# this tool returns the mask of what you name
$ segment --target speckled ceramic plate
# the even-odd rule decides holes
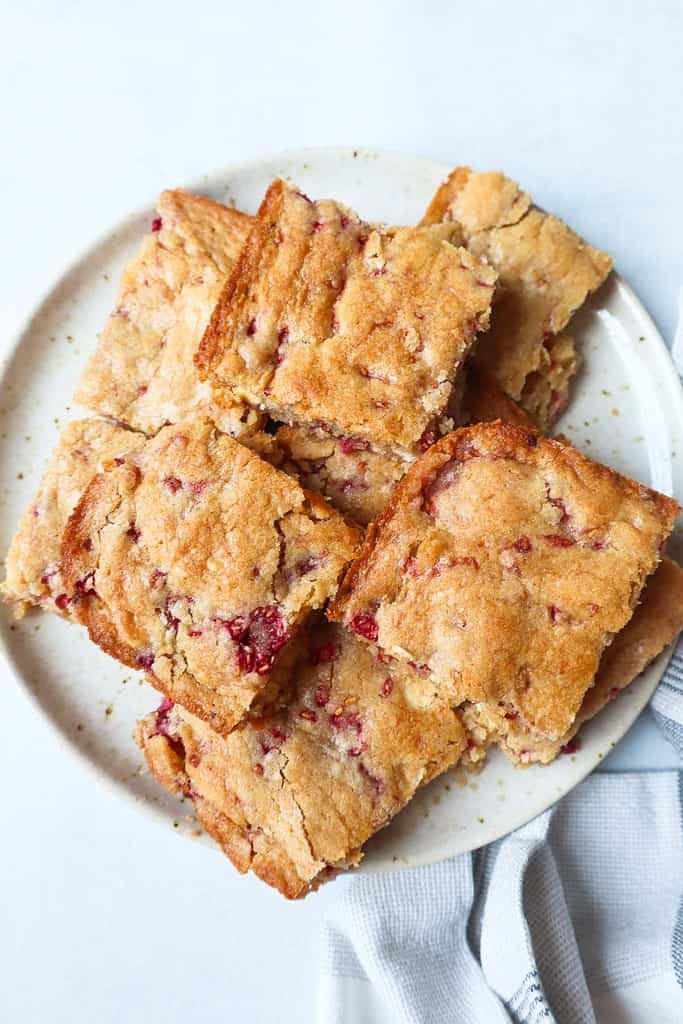
[[[69,404],[80,370],[114,301],[118,278],[126,260],[134,253],[154,213],[150,205],[112,230],[68,269],[35,312],[3,361],[0,431],[0,546],[5,552],[19,516],[34,491],[44,463],[64,422],[83,412]],[[586,360],[571,405],[559,428],[587,453],[671,495],[683,496],[679,453],[682,449],[683,399],[679,382],[661,337],[632,290],[615,274],[571,324]],[[6,612],[2,617],[2,636],[11,670],[66,741],[103,778],[170,827],[189,834],[198,833],[189,807],[162,791],[142,769],[142,756],[130,737],[135,719],[155,707],[159,697],[136,675],[114,663],[88,641],[83,631],[46,614],[33,614],[14,624]],[[451,774],[426,787],[395,821],[369,844],[363,869],[382,869],[434,861],[478,847],[518,827],[556,801],[592,770],[626,732],[650,697],[667,663],[666,653],[623,695],[582,731],[582,748],[576,755],[560,757],[552,766],[519,771],[494,751],[483,773],[461,786]],[[413,157],[356,150],[329,149],[291,152],[220,171],[186,186],[253,212],[274,175],[292,178],[310,194],[340,198],[368,218],[398,223],[415,223],[448,167]]]

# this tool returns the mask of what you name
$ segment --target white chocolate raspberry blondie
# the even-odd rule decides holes
[[[277,431],[276,442],[284,454],[283,469],[297,477],[303,486],[324,495],[333,506],[362,525],[367,525],[384,509],[396,485],[403,476],[409,464],[405,458],[371,450],[368,442],[353,438],[340,438],[329,432],[308,427],[284,425]],[[478,422],[502,419],[508,422],[533,425],[530,416],[502,391],[488,374],[469,366],[460,410],[465,422]]]
[[[437,680],[453,698],[505,703],[550,739],[560,738],[572,724],[596,672],[603,649],[629,620],[647,576],[655,569],[678,510],[677,503],[589,459],[564,442],[547,440],[535,430],[498,422],[462,428],[438,442],[410,467],[383,514],[370,526],[364,548],[348,572],[329,613],[387,653],[414,663]]]
[[[430,682],[396,663],[387,664],[343,629],[321,623],[300,641],[299,657],[291,672],[292,690],[288,705],[259,719],[244,720],[226,739],[170,701],[138,724],[136,735],[153,773],[164,786],[192,797],[198,818],[242,873],[250,869],[289,898],[301,897],[339,869],[355,864],[362,858],[361,846],[408,802],[418,787],[456,763],[466,746],[466,737],[457,712],[438,696]]]
[[[210,415],[224,431],[240,437],[258,428],[263,420],[252,410],[237,404],[218,410],[211,405],[208,385],[200,383],[192,360],[222,288],[238,256],[250,228],[252,218],[236,210],[181,190],[162,192],[158,204],[158,215],[137,256],[127,265],[122,276],[117,303],[100,336],[96,350],[85,368],[75,398],[88,408],[151,435],[164,425],[188,418],[192,413]]]
[[[331,432],[391,454],[417,453],[443,432],[440,422],[458,388],[465,358],[478,332],[487,328],[496,275],[491,268],[455,244],[461,235],[453,224],[423,228],[387,228],[364,223],[352,211],[332,201],[315,202],[277,179],[269,188],[238,263],[219,300],[195,359],[202,378],[212,380],[215,401],[245,402],[282,422],[325,427]]]
[[[467,167],[456,168],[436,193],[421,223],[453,222],[461,229],[468,249],[476,256],[487,259],[499,274],[490,332],[478,348],[477,359],[494,375],[502,387],[534,416],[541,427],[549,426],[566,405],[570,380],[578,366],[573,341],[568,337],[556,338],[588,295],[606,279],[612,265],[610,257],[588,245],[560,220],[533,207],[529,195],[521,191],[518,184],[498,172],[474,173]]]
[[[60,553],[62,535],[67,521],[83,492],[94,476],[109,465],[123,462],[128,453],[137,451],[146,441],[145,436],[94,418],[71,422],[65,427],[46,467],[38,491],[23,516],[10,546],[6,561],[6,577],[2,586],[5,601],[13,604],[18,618],[31,605],[40,605],[48,609],[69,616],[71,608],[62,579]]]
[[[268,699],[279,686],[276,679],[293,634],[310,609],[319,608],[335,590],[343,568],[353,556],[360,534],[317,496],[304,492],[298,484],[204,420],[165,427],[138,452],[134,465],[124,463],[94,477],[67,523],[62,544],[63,581],[77,619],[88,627],[92,640],[125,663],[146,669],[151,683],[223,732],[228,732],[257,701]]]
[[[586,694],[573,724],[560,739],[551,740],[525,720],[515,708],[502,703],[467,703],[462,708],[463,720],[470,736],[476,740],[478,750],[495,742],[516,765],[523,766],[533,763],[549,763],[562,752],[573,753],[580,748],[580,743],[575,737],[582,725],[618,696],[683,630],[683,569],[665,557],[644,586],[641,600],[632,617],[603,653],[594,682]]]

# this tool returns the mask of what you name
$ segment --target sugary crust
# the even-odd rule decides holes
[[[98,344],[82,375],[75,399],[89,408],[151,435],[167,423],[176,423],[195,413],[212,417],[224,431],[240,437],[249,435],[260,428],[263,418],[252,410],[234,403],[219,408],[211,403],[209,387],[199,381],[192,359],[224,283],[236,261],[253,219],[242,212],[181,190],[162,192],[153,231],[145,237],[140,251],[123,270],[116,307],[99,337]]]
[[[303,486],[323,494],[335,508],[362,525],[367,525],[384,509],[395,487],[406,471],[409,461],[398,456],[372,451],[367,445],[348,438],[343,439],[320,429],[284,425],[277,431],[276,441],[283,454],[282,469],[297,477]],[[465,422],[478,422],[499,419],[524,425],[533,425],[531,418],[520,406],[507,396],[487,373],[468,366],[461,411]]]
[[[454,222],[461,228],[468,249],[480,258],[486,258],[499,274],[490,331],[479,347],[476,357],[496,378],[506,392],[520,401],[544,427],[561,411],[560,397],[539,401],[525,394],[525,384],[531,374],[552,378],[554,362],[545,345],[565,328],[573,313],[605,279],[612,266],[610,257],[587,244],[560,220],[533,207],[529,196],[501,173],[475,173],[461,166],[440,186],[421,223]],[[576,367],[572,360],[564,361],[561,392],[566,393],[568,382]],[[544,390],[558,391],[549,378]],[[530,386],[533,393],[538,385],[538,381]]]
[[[557,740],[550,740],[532,727],[509,706],[494,704],[467,704],[462,711],[465,727],[481,749],[495,742],[516,765],[523,766],[533,763],[547,764],[560,754],[576,735],[584,723],[592,718],[638,677],[642,672],[683,629],[683,571],[674,563],[665,557],[644,586],[641,601],[630,620],[603,653],[594,683],[587,692],[571,729]]]
[[[590,460],[563,442],[546,440],[535,430],[497,422],[460,429],[437,443],[409,469],[382,515],[370,526],[363,549],[347,573],[328,615],[350,625],[390,654],[424,665],[454,697],[479,701],[505,701],[550,739],[562,736],[571,725],[597,669],[602,650],[628,621],[646,578],[655,568],[679,507],[675,502]]]
[[[289,640],[310,608],[319,608],[333,592],[343,569],[354,553],[359,534],[318,497],[307,492],[207,421],[165,427],[137,453],[135,463],[112,468],[93,479],[68,521],[62,541],[63,578],[76,618],[88,627],[92,639],[120,661],[147,669],[153,684],[224,732],[230,730],[253,704],[277,691],[277,677],[288,656]]]
[[[145,441],[144,436],[95,418],[70,422],[64,429],[45,469],[38,491],[22,518],[10,546],[6,561],[6,577],[2,587],[5,600],[14,604],[16,613],[22,615],[27,606],[38,604],[52,611],[69,616],[70,609],[66,602],[61,574],[60,553],[61,538],[67,520],[93,476],[116,459],[139,449]]]
[[[487,328],[495,272],[452,243],[460,234],[451,224],[426,229],[377,227],[360,221],[353,212],[332,201],[313,202],[279,180],[269,187],[240,259],[219,300],[195,359],[202,378],[212,380],[215,395],[267,410],[279,421],[317,426],[328,425],[336,434],[365,439],[377,449],[396,453],[417,451],[424,436],[435,431],[456,387],[461,367],[478,331]]]
[[[137,737],[153,773],[163,785],[193,797],[199,818],[241,872],[250,869],[289,898],[300,897],[339,868],[360,861],[362,845],[403,807],[418,787],[457,762],[467,743],[458,714],[436,694],[434,686],[411,670],[378,660],[375,654],[341,628],[322,623],[310,633],[292,672],[293,691],[288,706],[271,716],[245,721],[225,739],[178,706],[147,717],[137,727]]]

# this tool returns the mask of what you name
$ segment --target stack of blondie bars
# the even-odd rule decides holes
[[[162,703],[135,727],[135,736],[159,783],[192,799],[198,819],[242,872],[250,869],[290,898],[300,896],[361,858],[363,845],[431,779],[457,765],[477,771],[494,743],[517,764],[546,763],[577,744],[577,729],[629,684],[683,627],[683,571],[661,555],[679,508],[674,501],[587,458],[561,437],[547,437],[568,400],[581,355],[566,329],[574,313],[609,274],[611,262],[502,175],[457,168],[438,190],[418,227],[371,224],[337,201],[312,199],[281,179],[272,182],[255,217],[183,191],[164,192],[140,252],[124,271],[118,299],[83,375],[75,399],[96,415],[67,425],[9,550],[4,595],[19,614],[36,605],[85,626],[92,640],[113,657],[144,672]]]

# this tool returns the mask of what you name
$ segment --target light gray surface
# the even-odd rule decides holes
[[[6,13],[0,40],[0,179],[3,219],[3,274],[0,283],[4,338],[13,335],[33,303],[75,253],[110,223],[167,185],[195,178],[207,168],[291,145],[357,144],[405,150],[481,168],[501,166],[521,179],[542,205],[562,214],[595,243],[609,250],[668,338],[672,335],[681,268],[683,154],[678,110],[682,89],[680,4],[576,4],[558,8],[543,3],[429,4],[347,2],[327,17],[323,5],[218,4],[211,0],[195,10],[174,2],[133,5],[26,3]],[[318,920],[335,887],[292,907],[251,879],[240,879],[212,851],[176,841],[85,777],[12,683],[0,689],[5,736],[5,787],[2,817],[3,857],[0,1019],[34,1022],[128,1021],[306,1021],[312,1018]],[[642,720],[609,759],[616,768],[674,766],[675,758],[648,721]]]

